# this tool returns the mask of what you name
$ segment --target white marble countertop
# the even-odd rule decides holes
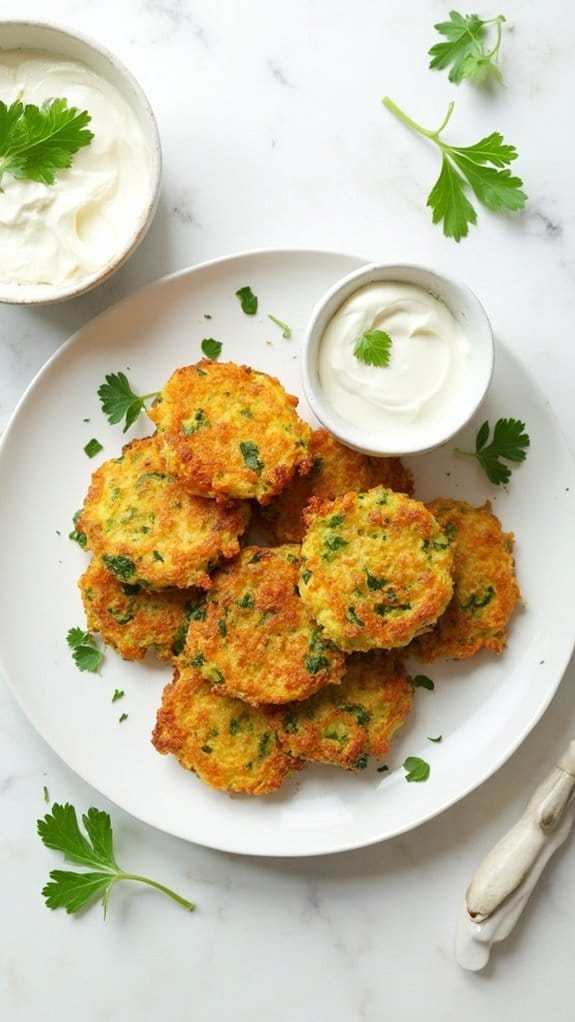
[[[486,95],[427,70],[426,51],[434,40],[432,25],[446,16],[450,5],[436,0],[292,0],[128,0],[87,4],[69,0],[23,0],[2,7],[11,17],[52,20],[96,38],[115,52],[138,77],[157,115],[165,159],[162,195],[154,224],[137,254],[107,285],[82,298],[45,309],[0,308],[0,424],[3,428],[27,384],[68,336],[111,303],[166,273],[222,254],[261,247],[331,248],[385,260],[422,262],[463,277],[487,305],[497,335],[528,365],[554,410],[575,454],[575,237],[574,146],[569,114],[574,82],[575,24],[563,0],[507,0],[501,9],[514,24],[502,43],[505,88]],[[187,844],[143,825],[104,800],[73,774],[36,734],[5,687],[0,686],[0,1016],[13,1022],[47,1019],[124,1020],[240,1020],[289,1022],[409,1019],[454,1020],[572,1018],[573,977],[570,936],[575,923],[575,886],[572,881],[573,839],[553,857],[516,930],[480,975],[460,970],[452,953],[455,923],[469,876],[489,848],[519,814],[533,788],[575,733],[575,666],[572,661],[551,707],[513,757],[486,783],[456,806],[413,832],[368,849],[311,859],[267,859],[234,856]],[[457,98],[452,136],[468,143],[495,129],[516,145],[529,202],[524,214],[511,219],[480,212],[478,225],[459,246],[433,226],[424,200],[436,174],[436,154],[383,110],[379,99],[386,93],[425,125],[439,123],[450,97]],[[121,861],[168,883],[199,904],[192,916],[148,890],[116,889],[106,922],[97,906],[79,919],[46,909],[39,892],[56,861],[35,836],[36,819],[45,812],[44,784],[53,800],[110,809]]]

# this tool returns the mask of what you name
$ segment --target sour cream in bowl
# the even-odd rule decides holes
[[[369,265],[349,274],[320,299],[313,312],[305,334],[302,372],[304,393],[316,417],[342,443],[365,454],[377,456],[415,455],[442,445],[462,428],[482,404],[490,383],[494,361],[494,340],[489,320],[479,300],[465,285],[425,267],[405,265]]]
[[[93,137],[73,154],[69,168],[59,164],[52,183],[30,179],[28,175],[3,169],[0,197],[0,301],[18,304],[44,304],[80,295],[103,282],[125,262],[147,233],[157,205],[161,174],[161,148],[155,117],[136,79],[112,53],[93,41],[50,24],[4,20],[0,24],[0,99],[9,109],[20,103],[24,114],[62,99],[79,113],[86,111],[90,119],[86,127]]]

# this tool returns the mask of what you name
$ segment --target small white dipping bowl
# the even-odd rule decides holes
[[[161,145],[156,121],[149,103],[139,84],[128,69],[109,51],[92,40],[52,24],[25,21],[1,20],[0,25],[0,67],[10,51],[41,51],[48,56],[81,63],[116,90],[130,109],[140,127],[148,157],[147,179],[142,190],[141,206],[128,231],[119,230],[113,245],[113,252],[95,269],[82,276],[70,277],[60,283],[0,282],[0,302],[15,304],[39,305],[57,302],[80,295],[103,283],[124,264],[143,239],[152,221],[158,201],[161,177]],[[56,177],[74,170],[74,161],[82,154],[90,152],[90,145],[73,156],[71,170],[56,171]],[[68,98],[63,90],[59,95],[50,98]],[[23,102],[35,102],[24,95]],[[1,199],[0,194],[0,228],[2,220]],[[69,102],[70,106],[81,106],[78,102]],[[51,186],[44,186],[48,194]]]
[[[465,285],[427,268],[410,264],[388,265],[373,264],[360,268],[339,281],[320,299],[313,312],[305,333],[302,363],[302,378],[304,393],[315,415],[326,429],[348,447],[372,456],[395,456],[420,454],[442,445],[462,429],[478,409],[485,397],[492,376],[494,361],[494,341],[490,323],[481,303]],[[392,282],[415,285],[445,305],[468,340],[467,368],[464,385],[460,389],[451,409],[440,408],[434,422],[416,429],[418,435],[410,437],[408,428],[400,438],[381,426],[369,430],[359,421],[349,422],[333,407],[322,383],[320,368],[320,351],[326,328],[345,302],[360,289],[377,282]],[[386,373],[386,368],[374,368],[375,373]]]

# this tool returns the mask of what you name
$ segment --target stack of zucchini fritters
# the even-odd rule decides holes
[[[76,528],[85,534],[94,559],[79,581],[89,629],[96,632],[126,660],[142,659],[150,648],[174,666],[173,678],[164,691],[151,741],[160,753],[170,753],[208,784],[227,791],[263,794],[277,789],[286,777],[311,760],[356,771],[387,752],[391,737],[412,709],[413,688],[402,658],[407,652],[426,662],[439,657],[467,657],[484,647],[500,653],[504,647],[508,621],[519,597],[512,554],[513,535],[504,534],[488,503],[477,509],[457,500],[438,499],[427,506],[413,499],[412,477],[397,458],[369,458],[342,446],[324,430],[314,431],[295,414],[296,402],[276,379],[242,365],[204,361],[175,370],[149,412],[157,433],[125,445],[121,457],[105,462],[94,474]],[[239,545],[252,515],[263,525],[271,545]]]

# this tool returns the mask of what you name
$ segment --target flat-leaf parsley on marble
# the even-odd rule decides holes
[[[67,105],[67,100],[63,98],[53,98],[45,101],[40,107],[17,101],[8,106],[0,100],[0,183],[5,172],[19,179],[26,179],[53,186],[56,171],[69,168],[75,153],[81,148],[89,145],[94,136],[85,126],[92,120],[89,113]]]
[[[128,880],[140,882],[159,890],[190,911],[194,910],[195,905],[169,888],[147,877],[123,871],[116,862],[113,847],[113,833],[109,814],[94,807],[89,808],[82,818],[86,834],[81,831],[74,807],[69,803],[62,805],[55,803],[50,813],[37,822],[37,831],[45,846],[63,853],[67,861],[89,868],[88,872],[77,872],[69,870],[51,870],[50,879],[42,891],[47,907],[54,909],[62,907],[69,913],[75,913],[101,897],[105,916],[111,891],[117,881]]]
[[[98,393],[103,411],[110,424],[116,424],[125,419],[123,433],[133,424],[140,413],[145,407],[147,401],[153,399],[158,396],[160,392],[153,392],[140,396],[134,393],[126,376],[123,372],[108,374],[105,378],[105,383],[98,388]]]
[[[526,449],[530,444],[530,437],[525,431],[525,423],[513,418],[497,419],[493,432],[491,443],[487,443],[490,433],[490,427],[488,421],[484,422],[477,433],[475,451],[471,452],[455,448],[457,454],[475,458],[484,470],[489,480],[496,485],[505,484],[509,481],[511,474],[511,469],[500,460],[502,458],[513,463],[520,463],[526,459]]]
[[[388,367],[391,353],[392,340],[387,332],[380,330],[372,330],[361,334],[354,342],[353,355],[360,361],[367,365],[379,367]]]
[[[519,177],[512,176],[507,166],[518,157],[514,146],[505,143],[501,134],[496,132],[467,147],[450,146],[439,137],[449,121],[454,107],[453,101],[449,104],[446,116],[438,129],[434,131],[423,128],[400,110],[388,96],[381,101],[389,110],[409,127],[434,142],[440,150],[442,159],[441,172],[427,199],[427,205],[431,207],[433,223],[443,222],[443,234],[458,242],[468,234],[468,225],[477,223],[477,212],[465,193],[469,188],[480,203],[493,212],[522,210],[528,196],[520,189],[523,183]]]
[[[481,84],[490,75],[494,75],[498,81],[502,81],[501,74],[497,62],[501,42],[502,26],[506,19],[502,14],[487,20],[481,19],[477,14],[463,15],[452,9],[448,21],[435,24],[434,27],[447,41],[434,44],[428,52],[432,59],[428,67],[440,70],[450,67],[448,76],[450,81],[458,84],[465,79]],[[486,29],[493,25],[496,29],[495,45],[487,52],[485,46]]]

